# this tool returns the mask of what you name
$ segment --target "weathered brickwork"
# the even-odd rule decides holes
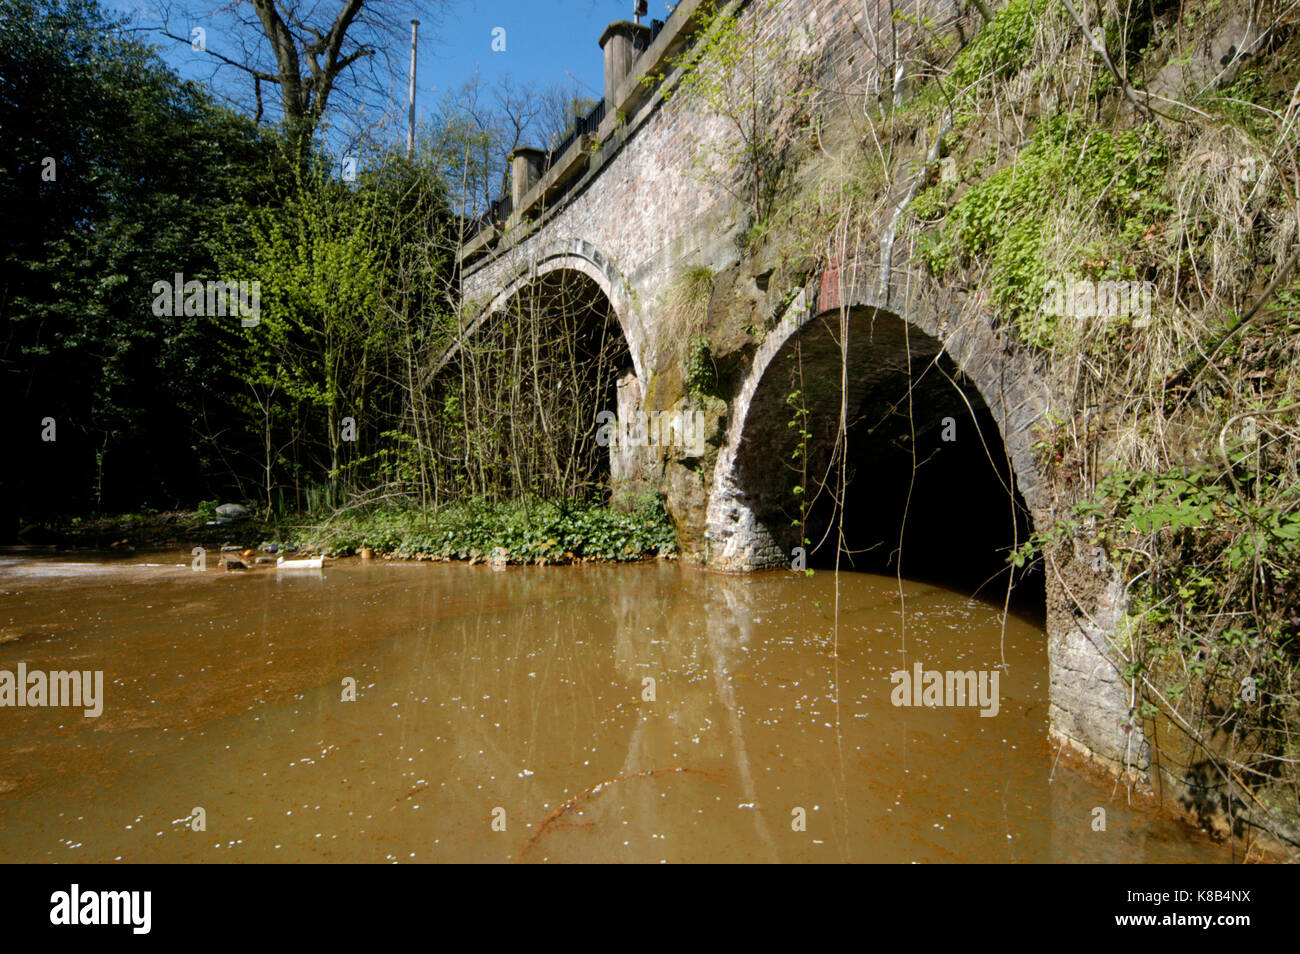
[[[706,264],[718,273],[741,260],[737,237],[747,223],[728,191],[694,173],[693,159],[703,143],[721,141],[730,134],[724,118],[692,112],[678,100],[655,95],[622,123],[612,120],[584,175],[549,209],[531,210],[532,223],[517,224],[491,249],[465,266],[466,298],[481,319],[502,308],[523,285],[552,270],[573,269],[591,277],[609,298],[628,342],[636,376],[619,382],[620,416],[656,400],[654,375],[679,354],[688,331],[664,304],[665,294],[683,267]],[[978,302],[928,286],[902,261],[894,269],[911,277],[903,294],[865,282],[841,303],[811,288],[799,292],[776,327],[767,331],[740,386],[720,416],[716,458],[701,490],[644,455],[615,460],[611,471],[620,481],[656,484],[665,494],[689,554],[720,570],[746,570],[783,564],[789,560],[788,542],[764,515],[779,486],[763,484],[762,473],[776,470],[761,458],[766,435],[786,426],[763,378],[815,320],[844,306],[862,323],[877,315],[899,329],[905,321],[935,349],[943,348],[975,388],[999,427],[1020,494],[1039,525],[1049,517],[1050,495],[1033,450],[1034,427],[1053,402],[1030,357],[999,337]],[[1055,736],[1117,769],[1145,770],[1151,758],[1139,728],[1130,727],[1128,695],[1111,645],[1121,601],[1111,569],[1078,559],[1068,576],[1048,574],[1049,657],[1051,664],[1051,730]],[[791,0],[771,15],[772,5],[755,0],[740,15],[774,44],[803,32],[816,67],[817,109],[828,115],[855,98],[895,93],[894,51],[909,48],[916,22],[944,30],[972,24],[959,20],[956,0]],[[898,353],[863,333],[849,363],[860,395],[876,363],[896,359]],[[873,258],[859,270],[875,278],[880,266]],[[878,257],[880,235],[862,243]],[[838,358],[823,373],[839,378]]]
[[[544,261],[553,245],[579,239],[591,244],[636,291],[636,300],[626,313],[619,311],[638,369],[656,366],[655,342],[674,329],[648,330],[656,324],[656,306],[678,266],[695,262],[716,263],[737,223],[732,195],[696,172],[693,159],[707,143],[728,140],[735,135],[724,118],[691,110],[680,101],[654,96],[604,151],[598,151],[584,180],[564,196],[556,208],[540,210],[537,231],[512,241],[508,235],[500,250],[466,268],[466,299],[484,303]],[[747,30],[757,18],[761,35],[773,42],[803,33],[822,93],[813,108],[829,112],[864,89],[892,88],[892,48],[909,46],[913,28],[903,21],[925,18],[941,26],[955,21],[954,0],[916,0],[891,4],[883,0],[794,0],[777,6],[777,15],[763,18],[774,6],[763,2],[747,3],[740,15]]]

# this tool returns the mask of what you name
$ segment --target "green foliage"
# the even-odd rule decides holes
[[[954,184],[937,182],[932,185],[918,192],[911,204],[908,211],[919,220],[923,222],[940,219],[946,214],[948,200],[954,190]]]
[[[1265,77],[1256,69],[1243,69],[1231,85],[1221,89],[1210,87],[1199,98],[1196,105],[1248,134],[1252,138],[1266,142],[1276,131],[1268,110],[1285,113],[1290,95],[1283,91],[1269,93]]]
[[[674,530],[661,501],[654,497],[628,513],[596,505],[577,502],[554,503],[523,501],[494,504],[474,499],[429,515],[414,509],[382,509],[364,516],[335,520],[316,542],[323,548],[340,554],[367,547],[399,557],[431,556],[452,559],[489,559],[498,548],[504,548],[512,562],[565,562],[573,560],[632,561],[659,554],[675,553]]]
[[[994,18],[992,22],[984,25],[974,39],[958,56],[945,82],[953,95],[960,95],[961,91],[978,82],[1006,78],[1020,71],[1033,48],[1034,39],[1048,4],[1048,0],[1011,0]]]
[[[306,507],[312,512],[341,502],[344,482],[351,486],[376,477],[416,476],[420,465],[390,442],[406,440],[388,425],[393,371],[411,350],[438,333],[438,322],[412,320],[436,307],[437,278],[449,268],[448,253],[431,246],[430,237],[447,215],[442,194],[426,185],[430,169],[391,157],[361,178],[354,188],[314,171],[296,176],[278,204],[235,209],[229,215],[220,254],[226,275],[255,278],[261,282],[261,317],[255,327],[233,329],[224,336],[231,355],[244,369],[234,400],[250,430],[250,443],[258,436],[270,437],[271,448],[262,440],[262,491],[270,504],[276,481],[295,476],[302,487],[302,457],[309,455],[311,478],[325,477],[329,492],[311,491]],[[341,421],[352,417],[363,437],[355,442],[342,438]],[[393,462],[404,453],[408,456],[404,467]]]
[[[218,474],[221,460],[199,425],[218,431],[230,426],[230,417],[204,384],[226,367],[216,344],[193,316],[152,314],[152,284],[183,272],[187,279],[216,279],[210,248],[225,204],[264,197],[280,165],[272,140],[252,123],[219,105],[197,86],[180,80],[148,49],[88,0],[7,0],[0,21],[0,201],[8,228],[0,229],[0,323],[5,329],[4,401],[59,421],[58,441],[28,455],[26,447],[5,456],[5,494],[34,512],[94,507],[130,509],[146,499],[191,500]]]
[[[1168,192],[1169,150],[1156,129],[1100,131],[1065,113],[1045,121],[1014,161],[964,193],[944,219],[937,239],[922,243],[919,254],[936,276],[953,267],[980,262],[988,264],[990,292],[1008,320],[1016,323],[1023,339],[1039,346],[1052,341],[1056,319],[1040,308],[1052,264],[1048,257],[1052,222],[1073,210],[1118,245],[1130,244],[1172,207]]]
[[[684,382],[688,394],[696,397],[715,393],[718,385],[717,377],[708,339],[702,335],[696,335],[688,341]]]
[[[373,196],[356,197],[341,184],[318,178],[313,181],[301,180],[282,208],[253,208],[246,219],[232,224],[241,234],[250,234],[253,248],[246,254],[235,237],[225,261],[229,273],[257,275],[262,287],[262,313],[259,325],[244,330],[246,353],[252,355],[253,378],[260,383],[280,382],[291,398],[321,406],[339,406],[346,383],[340,378],[346,349],[377,344],[365,317],[375,308],[378,294],[378,220]]]
[[[1294,509],[1300,498],[1300,488],[1280,486],[1274,475],[1246,475],[1244,491],[1225,483],[1222,474],[1206,470],[1155,474],[1115,471],[1098,482],[1095,499],[1080,507],[1081,514],[1110,512],[1122,532],[1144,535],[1160,531],[1200,531],[1207,535],[1226,536],[1216,554],[1232,573],[1257,563],[1282,577],[1289,577],[1300,564],[1300,512]]]
[[[792,525],[800,527],[800,536],[804,544],[809,544],[809,540],[803,537],[811,501],[807,493],[809,443],[813,435],[808,429],[810,411],[806,405],[803,390],[794,388],[787,396],[786,403],[791,408],[792,416],[786,426],[794,432],[795,444],[791,454],[790,465],[799,471],[799,482],[791,489],[798,506],[798,516],[792,520]],[[791,352],[791,359],[796,356]]]
[[[1235,467],[1235,481],[1209,468],[1146,472],[1113,467],[1089,495],[1053,526],[1037,533],[1011,560],[1020,567],[1038,550],[1066,545],[1085,525],[1093,527],[1092,542],[1106,549],[1110,562],[1122,567],[1129,587],[1129,614],[1122,631],[1122,649],[1130,657],[1127,679],[1155,678],[1169,703],[1220,706],[1226,694],[1238,711],[1247,703],[1255,749],[1266,762],[1277,755],[1293,755],[1290,728],[1295,716],[1293,687],[1300,659],[1300,489],[1270,474],[1252,472],[1247,453]],[[1236,689],[1247,678],[1259,696],[1243,701]]]
[[[930,63],[941,62],[947,59],[958,42],[958,38],[943,30],[941,24],[932,17],[921,14],[893,8],[893,18],[895,22],[911,28],[921,44],[921,58]]]
[[[1212,548],[1213,559],[1224,559],[1229,570],[1236,571],[1258,562],[1283,578],[1290,578],[1300,566],[1300,511],[1294,507],[1300,500],[1300,488],[1287,486],[1271,474],[1247,474],[1237,487],[1225,482],[1223,473],[1208,469],[1154,473],[1114,468],[1098,481],[1091,495],[1071,508],[1067,516],[1034,535],[1016,558],[1016,566],[1023,565],[1026,557],[1046,547],[1057,545],[1079,530],[1087,518],[1106,521],[1112,526],[1099,532],[1098,539],[1123,548],[1134,538],[1167,531],[1191,542],[1198,535],[1219,538]]]

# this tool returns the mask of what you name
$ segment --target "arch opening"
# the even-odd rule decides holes
[[[583,271],[555,268],[518,287],[508,299],[477,323],[472,335],[466,335],[434,379],[433,400],[446,422],[440,456],[461,459],[464,465],[455,477],[459,493],[492,499],[539,497],[556,500],[608,498],[611,454],[596,442],[597,411],[617,406],[621,383],[635,378],[632,357],[613,304],[598,282]]]
[[[736,459],[737,482],[756,517],[787,556],[802,545],[808,567],[834,567],[838,548],[840,569],[880,573],[938,584],[1001,601],[1010,582],[1016,608],[1036,618],[1045,615],[1045,586],[1038,570],[1013,571],[1007,557],[1033,531],[1030,514],[1019,492],[997,421],[975,384],[961,371],[935,338],[893,314],[861,307],[827,314],[812,319],[786,341],[767,368],[751,402]],[[840,351],[847,330],[847,354]]]

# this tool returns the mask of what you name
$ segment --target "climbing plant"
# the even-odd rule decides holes
[[[669,68],[682,70],[677,83],[663,92],[665,101],[675,100],[687,109],[722,120],[723,136],[703,136],[690,159],[700,178],[720,185],[747,208],[754,227],[760,227],[770,208],[801,127],[812,88],[807,81],[812,66],[807,35],[801,27],[776,36],[764,27],[790,13],[790,0],[756,0],[741,11],[734,5],[705,8],[696,14],[700,32],[693,44],[671,62]],[[664,73],[647,76],[648,84],[662,83]]]

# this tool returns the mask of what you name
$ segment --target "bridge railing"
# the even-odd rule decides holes
[[[586,115],[576,118],[572,128],[562,140],[546,152],[538,170],[539,175],[543,177],[564,159],[569,150],[585,136],[594,135],[607,117],[609,104],[603,96]],[[473,221],[466,230],[463,243],[466,248],[485,229],[493,225],[504,224],[514,211],[511,196],[507,193],[493,202],[487,212]],[[674,21],[677,11],[675,6],[664,20],[654,19],[650,22],[649,36],[632,67],[632,73],[668,25]],[[570,179],[559,194],[550,197],[559,200],[582,178],[577,176]]]
[[[606,116],[606,104],[603,98],[588,113],[576,119],[570,132],[553,148],[547,151],[538,173],[544,174],[556,163],[581,136],[595,133]],[[513,210],[512,196],[507,192],[491,203],[488,211],[474,220],[466,231],[464,240],[466,244],[488,226],[506,221]]]
[[[479,234],[483,229],[493,225],[504,223],[508,220],[513,211],[513,200],[511,195],[507,193],[490,203],[488,211],[474,219],[467,227],[464,234],[463,241],[466,245]]]
[[[567,151],[580,136],[587,134],[594,134],[599,127],[606,114],[606,101],[602,98],[590,112],[581,118],[576,119],[572,130],[564,139],[548,152],[540,170],[543,173],[551,168],[557,159],[564,155]]]

